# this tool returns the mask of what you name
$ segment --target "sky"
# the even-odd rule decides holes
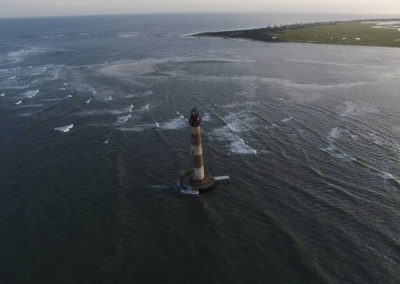
[[[400,0],[287,0],[180,0],[0,0],[0,17],[26,17],[49,16],[88,15],[121,14],[156,13],[215,12],[285,12],[326,13],[374,14],[381,14],[400,15]]]

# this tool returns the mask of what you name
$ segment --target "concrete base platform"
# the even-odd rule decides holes
[[[216,185],[214,177],[211,174],[207,173],[203,174],[205,175],[205,182],[199,185],[192,185],[190,182],[191,173],[186,173],[188,174],[183,175],[180,180],[180,186],[185,189],[188,190],[196,190],[200,193],[202,193],[211,190]]]

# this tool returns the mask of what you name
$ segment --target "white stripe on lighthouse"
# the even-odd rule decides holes
[[[200,181],[204,179],[204,167],[200,167],[202,168],[192,168],[192,173],[194,177],[193,179],[195,180],[199,180]]]
[[[202,155],[202,147],[201,145],[197,146],[191,145],[191,154],[194,155],[199,156],[197,155]]]
[[[196,126],[198,127],[191,127],[191,131],[193,135],[194,134],[195,135],[200,133],[200,126]]]

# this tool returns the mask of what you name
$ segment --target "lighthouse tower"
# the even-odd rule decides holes
[[[186,174],[181,177],[180,182],[180,187],[186,190],[197,191],[195,192],[201,193],[209,190],[213,188],[216,183],[216,179],[210,174],[204,171],[203,158],[202,146],[201,141],[201,134],[200,127],[201,119],[197,110],[193,108],[190,115],[189,122],[191,126],[191,172]]]
[[[189,121],[191,125],[191,156],[192,154],[191,161],[191,174],[190,183],[193,185],[198,185],[204,183],[205,179],[204,174],[203,155],[202,153],[201,134],[200,128],[201,118],[200,118],[197,110],[194,107],[191,111],[191,115]]]

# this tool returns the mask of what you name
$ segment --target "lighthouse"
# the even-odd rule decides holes
[[[201,139],[201,134],[200,127],[201,119],[195,107],[191,111],[191,115],[189,120],[191,127],[191,171],[190,184],[196,186],[194,185],[199,185],[205,182],[204,168],[203,161],[203,157]]]
[[[202,193],[212,189],[217,184],[228,182],[230,180],[229,176],[222,176],[214,177],[209,173],[204,171],[203,156],[201,140],[201,132],[200,127],[201,119],[198,112],[196,108],[192,108],[190,118],[188,119],[191,126],[191,172],[186,174],[181,177],[179,185],[181,189],[187,190],[191,192]]]

